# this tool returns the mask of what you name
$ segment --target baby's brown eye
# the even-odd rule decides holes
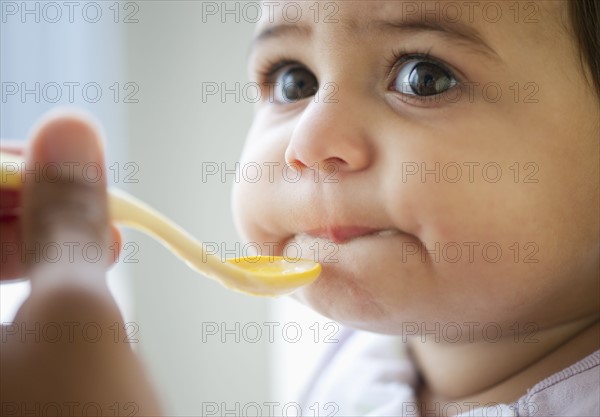
[[[449,71],[437,64],[419,59],[410,59],[403,64],[396,78],[393,86],[394,90],[407,95],[426,96],[441,94],[457,84],[457,82]]]
[[[275,78],[274,100],[279,103],[292,103],[312,96],[316,94],[318,90],[318,81],[312,72],[303,67],[284,67]]]

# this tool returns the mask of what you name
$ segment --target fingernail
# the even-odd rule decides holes
[[[87,119],[73,115],[63,115],[53,117],[43,123],[35,135],[32,150],[34,158],[43,163],[72,164],[103,163],[103,154],[98,132]]]

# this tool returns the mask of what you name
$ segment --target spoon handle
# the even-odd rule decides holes
[[[232,273],[230,266],[221,262],[219,258],[207,253],[200,242],[179,226],[140,200],[121,190],[113,187],[108,188],[110,213],[112,220],[122,225],[140,230],[156,239],[191,267],[206,276],[223,281],[222,272]]]

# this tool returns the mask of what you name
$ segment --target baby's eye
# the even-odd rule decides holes
[[[457,80],[453,77],[452,73],[441,65],[427,60],[413,58],[407,60],[401,65],[396,78],[391,88],[403,94],[422,97],[431,96],[443,93],[457,84]]]
[[[278,71],[272,78],[272,82],[274,82],[274,100],[278,103],[292,103],[312,96],[317,93],[319,86],[318,81],[313,73],[306,68],[301,66],[286,66]]]

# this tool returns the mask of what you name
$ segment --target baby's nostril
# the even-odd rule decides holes
[[[286,157],[286,163],[288,167],[295,170],[296,171],[301,171],[302,169],[307,167],[307,165],[296,159],[292,159],[288,160]]]
[[[331,157],[326,160],[325,163],[335,164],[342,165],[347,163],[344,159],[337,157]]]
[[[329,174],[338,172],[342,166],[347,165],[347,163],[344,159],[337,157],[332,157],[327,159],[318,167],[324,172]]]

